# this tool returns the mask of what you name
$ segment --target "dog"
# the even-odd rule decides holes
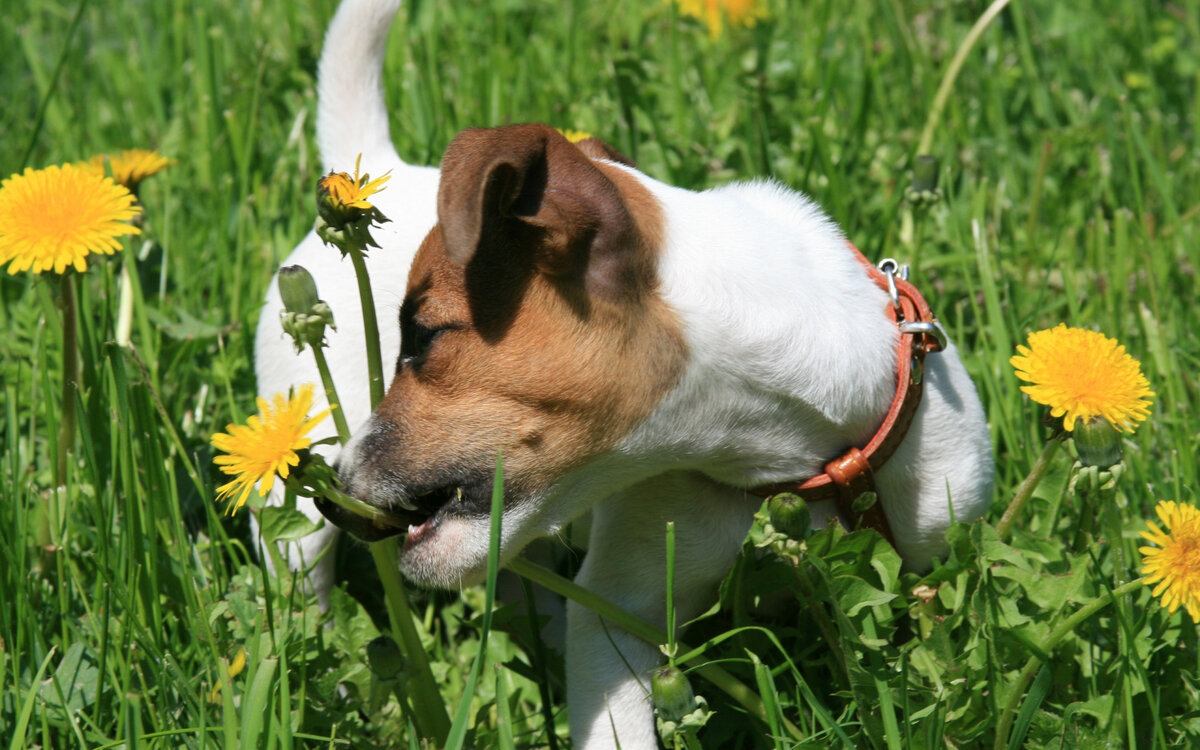
[[[423,586],[455,588],[483,580],[489,543],[488,511],[497,456],[503,455],[502,564],[535,538],[554,534],[590,508],[594,525],[577,583],[647,619],[664,624],[664,524],[675,521],[678,613],[684,621],[702,611],[735,558],[761,500],[747,490],[810,477],[849,447],[868,444],[897,393],[899,326],[885,313],[892,302],[834,224],[809,198],[762,180],[695,192],[660,183],[592,144],[575,145],[544,124],[465,130],[447,148],[441,166],[437,223],[416,252],[400,312],[401,356],[386,396],[340,457],[340,478],[351,494],[390,513],[407,531],[398,563],[405,576]],[[925,358],[923,395],[905,437],[874,478],[898,550],[910,568],[922,568],[945,549],[944,532],[952,521],[979,517],[990,500],[993,469],[988,431],[979,398],[953,345]],[[572,604],[568,607],[567,692],[572,737],[580,748],[653,748],[657,743],[643,679],[660,658],[656,648],[601,624],[596,616]],[[812,508],[818,525],[838,512],[825,500]],[[347,523],[335,509],[330,520]]]
[[[575,144],[541,124],[465,130],[449,145],[438,171],[403,164],[390,144],[378,73],[386,31],[397,3],[385,0],[345,0],[331,26],[320,70],[319,143],[327,166],[344,169],[359,151],[372,174],[393,170],[388,190],[375,196],[383,213],[404,219],[375,234],[382,247],[369,255],[380,320],[399,319],[383,336],[384,357],[397,367],[384,401],[369,415],[354,277],[334,252],[309,236],[287,261],[308,266],[339,318],[329,357],[354,437],[337,458],[342,482],[352,494],[393,514],[405,534],[398,565],[419,586],[457,588],[483,580],[489,541],[488,511],[497,456],[503,455],[505,495],[500,556],[509,561],[535,538],[560,534],[568,522],[591,510],[589,547],[576,582],[651,622],[665,624],[665,522],[676,522],[676,601],[680,622],[702,612],[737,555],[761,499],[747,490],[815,476],[834,457],[871,439],[897,390],[897,325],[884,314],[891,300],[856,257],[838,227],[809,199],[768,181],[742,183],[700,192],[668,186],[643,174],[598,140]],[[920,569],[945,550],[943,534],[951,521],[979,517],[991,499],[992,461],[987,426],[974,388],[952,344],[924,361],[924,393],[905,437],[874,478],[898,550],[910,568]],[[573,742],[584,749],[657,747],[646,676],[661,660],[659,651],[570,603],[567,640],[568,708]],[[258,338],[259,388],[265,395],[316,379],[315,368],[264,320]],[[333,507],[328,518],[365,538],[385,533],[345,516]],[[839,517],[832,501],[812,503],[814,526]],[[313,556],[333,531],[292,549],[293,559]],[[281,307],[273,284],[266,309]]]

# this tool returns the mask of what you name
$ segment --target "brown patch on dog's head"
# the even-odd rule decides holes
[[[485,514],[497,454],[503,451],[507,503],[544,492],[568,472],[605,453],[642,421],[681,375],[686,355],[678,321],[657,293],[656,266],[663,226],[659,205],[633,175],[610,163],[615,155],[595,143],[576,146],[548,126],[526,125],[463,131],[450,145],[444,157],[438,200],[439,220],[415,257],[401,314],[401,358],[393,381],[366,434],[358,439],[344,477],[354,494],[380,505],[425,495],[445,515]],[[445,503],[450,494],[463,502]]]

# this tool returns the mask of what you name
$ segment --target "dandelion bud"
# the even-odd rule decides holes
[[[1110,467],[1120,462],[1122,455],[1120,440],[1120,435],[1107,420],[1101,417],[1078,420],[1071,434],[1077,451],[1080,463],[1085,466],[1094,466],[1102,469]]]
[[[679,722],[696,708],[696,701],[691,685],[684,673],[674,666],[668,665],[655,670],[651,678],[651,692],[654,705],[660,719],[671,722]]]
[[[927,190],[932,191],[937,189],[939,176],[939,160],[934,156],[927,154],[923,154],[916,157],[913,168],[912,188],[923,191]]]
[[[320,302],[315,282],[312,276],[304,267],[297,265],[282,267],[278,275],[278,287],[287,312],[308,314]]]
[[[940,200],[941,194],[937,186],[938,182],[940,164],[938,158],[931,155],[924,154],[916,157],[913,166],[913,177],[905,195],[906,200],[916,208],[927,208]]]
[[[372,673],[381,680],[393,680],[399,678],[407,667],[407,661],[395,641],[387,636],[379,636],[368,643],[366,648],[368,663]]]
[[[293,338],[298,353],[306,345],[318,347],[323,345],[325,326],[336,329],[331,308],[324,302],[319,299],[316,284],[310,273],[303,266],[295,265],[281,268],[278,277],[278,285],[285,309],[281,314],[281,324],[285,332]]]
[[[797,495],[790,493],[781,493],[770,498],[767,509],[771,523],[777,530],[792,539],[801,540],[807,536],[811,528],[811,514],[805,501]]]

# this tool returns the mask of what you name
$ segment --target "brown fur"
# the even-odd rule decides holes
[[[503,450],[507,493],[510,498],[545,488],[568,471],[611,447],[647,415],[681,375],[686,355],[678,321],[656,294],[655,262],[662,235],[662,217],[655,199],[617,167],[595,163],[553,130],[540,125],[461,133],[445,154],[439,199],[439,225],[428,236],[415,257],[402,314],[402,362],[376,415],[379,422],[362,448],[373,466],[386,468],[416,493],[450,485],[489,485],[497,452]],[[411,348],[423,331],[444,329],[423,354]]]

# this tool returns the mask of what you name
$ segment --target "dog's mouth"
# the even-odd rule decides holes
[[[475,495],[461,485],[450,485],[429,490],[410,496],[386,509],[386,519],[377,521],[355,514],[328,500],[318,499],[316,504],[321,513],[333,524],[366,542],[373,542],[400,534],[407,534],[405,544],[415,544],[435,529],[442,519],[448,516],[473,515],[478,513]]]

